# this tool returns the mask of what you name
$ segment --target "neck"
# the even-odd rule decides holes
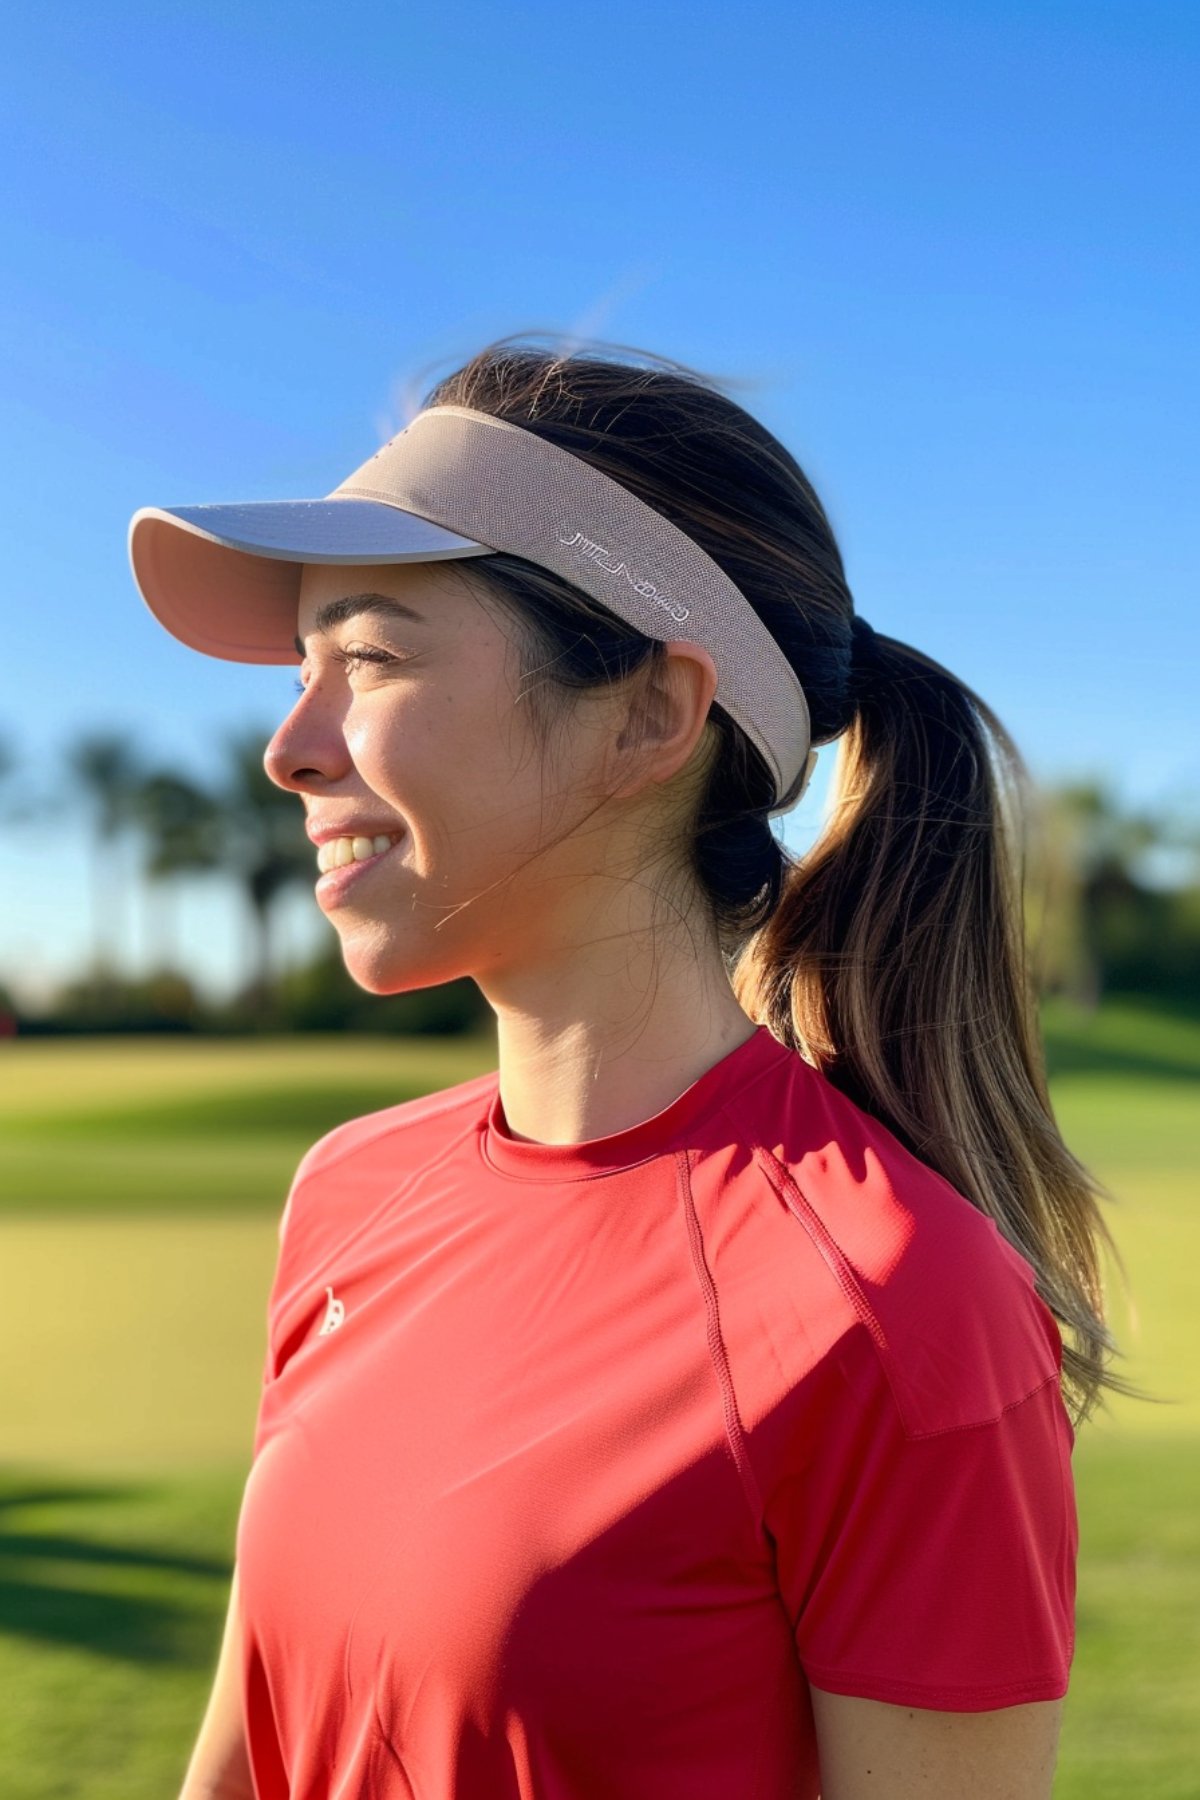
[[[629,1129],[663,1110],[701,1075],[754,1034],[755,1025],[735,999],[715,936],[684,933],[680,942],[649,931],[602,934],[584,947],[568,945],[538,966],[477,979],[497,1015],[500,1096],[508,1128],[518,1137],[549,1144],[578,1143]]]

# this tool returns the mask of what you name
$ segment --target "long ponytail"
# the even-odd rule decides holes
[[[991,1218],[1032,1267],[1042,1297],[1064,1327],[1064,1381],[1077,1421],[1089,1413],[1101,1384],[1126,1388],[1103,1367],[1116,1348],[1103,1318],[1102,1241],[1117,1256],[1097,1201],[1107,1192],[1062,1141],[1050,1101],[1024,928],[1024,825],[1031,778],[1003,723],[979,696],[936,661],[904,643],[869,631],[855,632],[852,721],[839,740],[828,827],[807,855],[790,866],[777,907],[745,945],[734,972],[735,991],[746,1010],[795,1048]]]

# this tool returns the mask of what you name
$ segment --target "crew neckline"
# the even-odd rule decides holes
[[[720,1096],[723,1102],[788,1050],[761,1024],[746,1040],[722,1057],[660,1112],[618,1133],[574,1143],[550,1144],[512,1137],[504,1114],[498,1081],[483,1121],[479,1144],[485,1162],[497,1172],[527,1180],[560,1182],[591,1179],[625,1170],[671,1149],[685,1129]]]

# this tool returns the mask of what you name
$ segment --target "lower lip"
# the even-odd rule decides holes
[[[376,854],[367,859],[350,863],[321,874],[315,885],[314,892],[319,903],[323,905],[339,902],[359,879],[381,863],[404,842],[401,837],[385,851]]]

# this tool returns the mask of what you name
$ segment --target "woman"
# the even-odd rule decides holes
[[[759,1800],[1047,1796],[1074,1639],[1073,1430],[1110,1376],[1097,1266],[1101,1224],[1093,1181],[1061,1142],[1051,1113],[1022,941],[1017,750],[985,703],[936,662],[857,619],[830,524],[797,462],[765,428],[703,378],[665,359],[549,352],[502,340],[438,385],[411,424],[322,501],[139,511],[130,530],[134,575],[161,622],[197,650],[244,661],[301,661],[298,699],[265,751],[271,779],[300,798],[318,854],[317,894],[357,984],[382,995],[472,976],[496,1013],[499,1072],[350,1121],[302,1158],[281,1221],[264,1385],[217,1680],[183,1790],[189,1796]],[[797,801],[821,745],[841,740],[830,824],[807,857],[786,858],[769,821]]]

